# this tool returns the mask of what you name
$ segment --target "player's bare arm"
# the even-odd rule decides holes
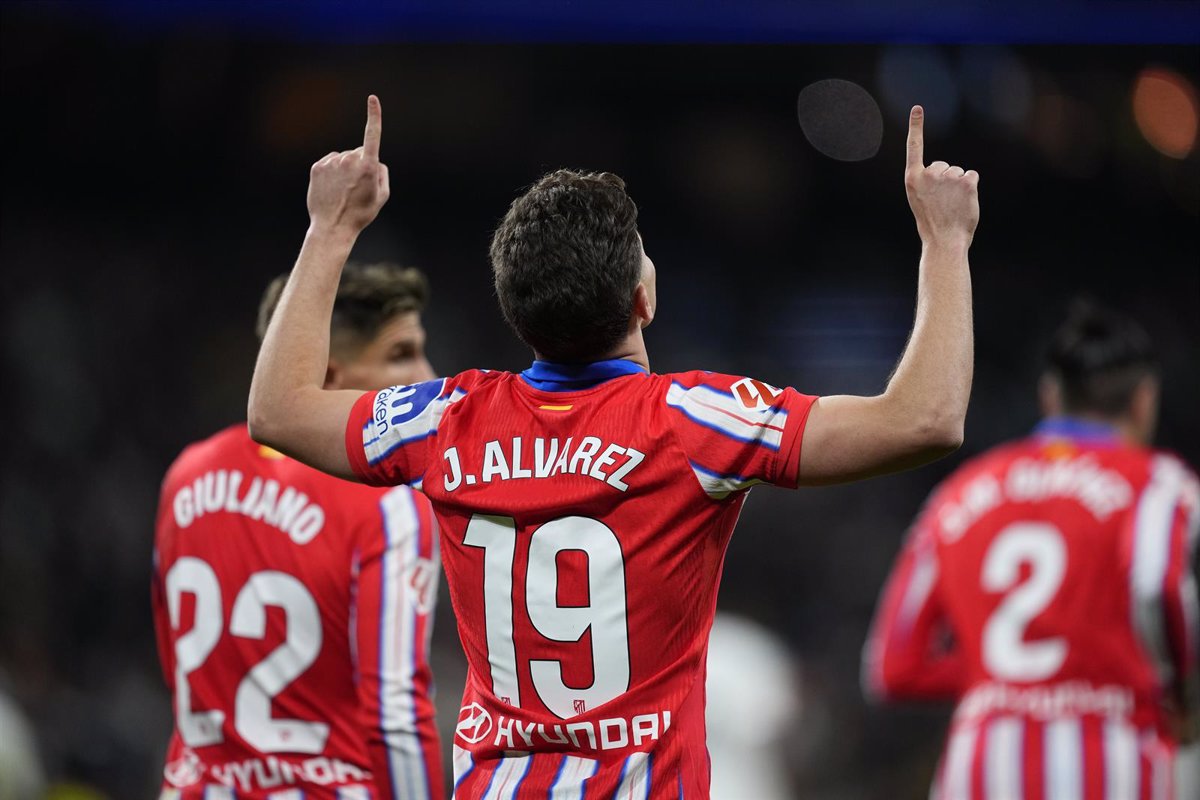
[[[351,151],[330,153],[312,166],[307,201],[311,222],[293,271],[262,343],[251,386],[247,421],[253,438],[321,470],[345,478],[355,478],[344,448],[345,423],[360,392],[324,390],[323,385],[329,358],[329,325],[341,271],[359,234],[373,221],[389,196],[388,168],[379,159],[382,124],[380,101],[373,94],[369,99],[363,145]]]
[[[911,111],[904,184],[922,243],[915,321],[909,343],[885,391],[876,397],[824,396],[813,405],[804,434],[799,471],[800,485],[820,485],[854,480],[911,468],[950,454],[961,444],[973,370],[972,310],[968,252],[979,217],[977,172],[937,161],[925,167],[923,149],[923,110],[918,106]]]

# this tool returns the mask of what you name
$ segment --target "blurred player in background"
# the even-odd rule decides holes
[[[727,612],[716,613],[710,634],[706,668],[706,711],[707,745],[711,760],[711,800],[789,800],[795,797],[788,747],[799,730],[801,709],[800,674],[798,665],[780,636],[749,618]]]
[[[1110,311],[1081,303],[1053,338],[1039,392],[1045,419],[1029,438],[999,447],[959,468],[931,497],[915,523],[883,595],[864,656],[864,680],[869,692],[885,700],[956,700],[958,705],[935,782],[936,797],[996,800],[1163,800],[1172,797],[1171,763],[1177,743],[1196,735],[1198,599],[1191,564],[1200,524],[1200,493],[1195,475],[1175,456],[1149,448],[1156,422],[1159,388],[1156,360],[1148,336],[1134,321]]]
[[[617,176],[561,170],[544,177],[513,203],[493,238],[491,252],[497,294],[506,319],[538,359],[523,373],[471,371],[449,378],[366,394],[322,387],[328,320],[341,267],[360,232],[373,220],[389,195],[388,172],[378,159],[382,122],[378,99],[370,97],[363,147],[323,158],[312,169],[308,197],[311,224],[289,285],[260,352],[249,403],[252,435],[326,471],[376,484],[422,483],[439,516],[448,581],[470,670],[453,749],[458,798],[707,798],[710,782],[704,723],[704,663],[723,555],[748,487],[762,482],[788,487],[853,480],[913,466],[949,453],[960,443],[972,372],[971,302],[967,254],[977,220],[976,174],[939,162],[924,166],[921,108],[913,111],[905,182],[922,241],[917,318],[911,341],[884,395],[814,398],[751,379],[701,372],[652,375],[642,333],[656,311],[655,269],[642,247],[635,206]]]
[[[162,797],[183,800],[223,798],[390,800],[444,797],[443,779],[427,657],[439,568],[437,527],[426,499],[408,488],[376,489],[325,475],[252,441],[243,423],[187,448],[169,470],[163,486],[157,524],[153,600],[161,664],[175,699],[175,730],[169,747]],[[338,285],[329,332],[332,344],[322,378],[326,388],[362,390],[431,378],[420,317],[428,292],[423,274],[389,264],[348,265]],[[260,339],[284,289],[286,275],[270,284],[259,312]]]

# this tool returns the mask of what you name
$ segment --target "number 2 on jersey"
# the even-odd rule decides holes
[[[230,618],[229,633],[242,638],[261,639],[266,635],[266,606],[284,609],[287,621],[286,640],[249,671],[240,682],[234,700],[234,724],[239,735],[253,748],[264,753],[285,751],[316,754],[322,752],[330,729],[326,723],[272,718],[271,699],[304,672],[318,657],[323,639],[319,610],[309,591],[294,577],[278,571],[264,571],[252,574],[235,599]],[[190,748],[222,743],[223,710],[193,711],[188,675],[203,665],[220,640],[224,621],[220,583],[212,567],[202,559],[189,556],[178,559],[168,572],[165,581],[171,627],[178,631],[181,621],[182,595],[189,592],[195,599],[194,627],[175,641],[175,691],[177,724],[181,738]]]
[[[1051,524],[1036,522],[1021,522],[1009,525],[996,536],[986,553],[982,567],[981,584],[986,592],[1009,592],[989,618],[983,630],[982,653],[985,666],[997,678],[1016,681],[1035,681],[1047,679],[1061,668],[1067,656],[1068,644],[1064,637],[1054,637],[1028,642],[1024,638],[1027,627],[1053,600],[1066,575],[1066,549],[1061,532]],[[1031,571],[1028,579],[1015,589],[1022,563],[1030,563]]]
[[[592,685],[581,689],[564,684],[561,660],[530,660],[533,688],[545,707],[564,720],[613,700],[628,689],[630,677],[624,558],[617,535],[600,521],[585,517],[565,517],[541,525],[530,535],[525,584],[526,611],[536,632],[550,641],[575,643],[591,630]],[[513,587],[517,540],[515,520],[508,517],[473,515],[465,533],[463,544],[484,549],[484,588],[485,620],[493,693],[517,707],[521,707],[514,628]],[[587,556],[587,606],[559,606],[558,601],[559,574],[558,554],[578,550]]]

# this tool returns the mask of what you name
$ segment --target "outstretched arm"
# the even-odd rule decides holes
[[[310,225],[290,278],[264,338],[253,377],[248,406],[248,422],[252,438],[319,469],[344,478],[355,478],[345,451],[344,438],[347,420],[360,392],[324,390],[323,386],[328,364],[330,320],[342,269],[360,232],[372,222],[390,195],[387,167],[378,160],[382,125],[379,99],[373,95],[368,98],[367,123],[362,146],[350,151],[329,154],[312,166],[308,195]]]
[[[905,185],[922,243],[915,320],[909,343],[884,393],[874,397],[824,396],[814,404],[808,418],[800,453],[799,485],[821,485],[860,479],[918,466],[953,452],[961,444],[973,369],[973,343],[970,275],[967,254],[979,216],[977,189],[979,174],[938,160],[926,167],[923,158],[923,110],[917,105],[910,116]]]

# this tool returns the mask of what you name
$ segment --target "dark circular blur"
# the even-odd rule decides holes
[[[869,92],[857,84],[842,79],[824,79],[810,84],[801,90],[797,103],[799,122],[806,138],[822,154],[840,161],[860,161],[873,157],[878,151],[882,142],[883,122],[879,106]]]

